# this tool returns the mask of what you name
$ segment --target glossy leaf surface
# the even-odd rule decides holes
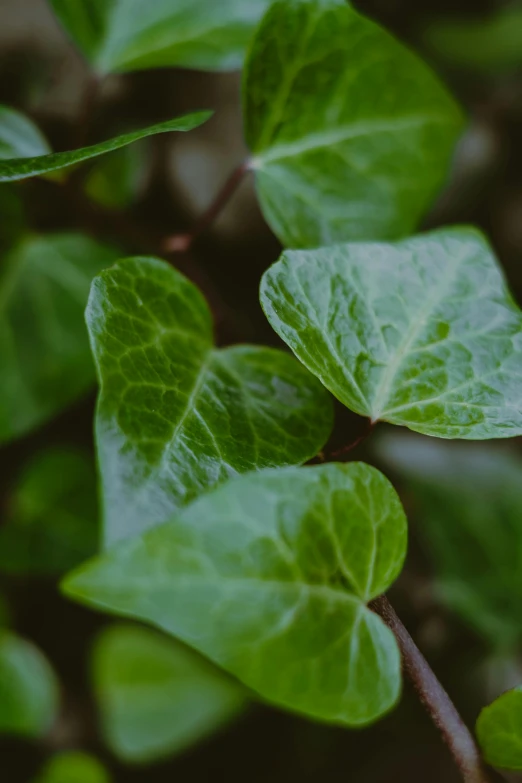
[[[398,243],[355,243],[308,251],[288,251],[263,276],[260,300],[271,325],[299,358],[345,406],[364,416],[401,425],[422,433],[445,438],[479,439],[509,437],[522,434],[522,315],[510,295],[497,262],[484,238],[474,229],[456,228],[420,235]]]
[[[128,762],[144,763],[179,752],[216,730],[235,716],[245,703],[245,692],[240,686],[191,650],[175,641],[148,629],[131,625],[115,625],[102,632],[94,649],[93,675],[102,727],[106,742],[116,755]]]
[[[51,149],[46,139],[33,122],[21,113],[5,105],[0,105],[0,160],[11,158],[24,158],[47,154]]]
[[[120,72],[157,67],[178,66],[208,70],[226,70],[240,67],[246,46],[254,28],[270,0],[173,0],[83,0],[51,0],[51,4],[64,26],[95,68],[101,73]]]
[[[198,288],[164,262],[151,258],[126,259],[94,280],[86,316],[101,386],[96,427],[105,512],[105,539],[108,544],[166,520],[172,513],[211,487],[239,473],[258,468],[302,463],[315,455],[327,439],[332,425],[332,403],[324,389],[293,357],[280,351],[254,346],[236,346],[217,351],[214,346],[211,313]]]
[[[172,120],[118,136],[98,144],[69,151],[43,154],[33,157],[19,157],[0,160],[0,182],[14,181],[44,174],[73,165],[118,149],[146,137],[161,133],[176,131],[190,131],[203,123],[211,116],[211,112],[197,112]]]
[[[478,719],[476,727],[477,734],[482,751],[487,762],[493,766],[515,770],[522,770],[522,687],[508,691],[482,710]]]
[[[252,151],[259,199],[265,218],[284,246],[311,247],[347,240],[393,239],[411,233],[444,182],[462,121],[457,105],[425,64],[377,25],[360,15],[343,0],[279,0],[271,6],[256,33],[246,65],[243,91],[246,139]]]
[[[309,716],[346,725],[359,725],[371,722],[393,706],[401,690],[399,653],[393,634],[365,604],[388,588],[401,570],[406,548],[406,519],[392,485],[377,470],[361,463],[263,471],[238,478],[202,497],[169,522],[115,548],[66,578],[65,591],[71,596],[111,612],[134,616],[163,628],[209,657],[266,699]]]
[[[44,237],[28,238],[14,248],[4,261],[0,281],[0,434],[0,442],[22,435],[46,421],[87,391],[94,383],[94,371],[84,319],[84,311],[92,278],[103,268],[114,262],[118,253],[80,234],[57,234]]]

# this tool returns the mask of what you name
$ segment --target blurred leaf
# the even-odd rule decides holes
[[[486,71],[507,70],[522,66],[522,7],[513,6],[499,9],[495,14],[482,18],[450,18],[431,21],[426,27],[424,38],[428,47],[442,59],[453,65]]]
[[[21,113],[0,103],[0,160],[15,158],[30,158],[34,156],[46,155],[51,149],[46,139],[34,123]]]
[[[254,28],[270,0],[165,0],[65,0],[51,0],[51,4],[62,23],[99,73],[122,72],[156,67],[175,66],[213,70],[235,69],[241,66],[245,48]]]
[[[110,783],[110,778],[106,770],[96,758],[85,753],[77,751],[67,751],[56,755],[48,761],[41,773],[33,783]]]
[[[211,116],[211,112],[204,111],[190,114],[136,131],[118,136],[98,144],[70,151],[46,154],[42,154],[35,157],[17,158],[11,158],[0,162],[0,182],[13,181],[44,174],[55,170],[64,168],[118,149],[148,136],[173,131],[189,131],[201,125]]]
[[[97,552],[98,541],[97,510],[97,491],[94,467],[89,456],[77,450],[52,448],[37,454],[25,468],[12,494],[5,523],[0,526],[0,570],[8,573],[31,574],[61,574]]]
[[[145,151],[140,142],[136,144],[122,148],[111,155],[100,158],[89,173],[84,182],[84,189],[90,200],[112,209],[120,209],[128,206],[134,201],[143,179],[143,174],[146,163]]]
[[[315,718],[353,726],[373,721],[393,706],[400,691],[400,656],[393,634],[365,604],[388,589],[402,568],[406,547],[406,518],[394,489],[381,473],[363,463],[269,470],[240,477],[203,496],[168,523],[120,545],[68,577],[63,587],[69,596],[111,612],[133,616],[159,626],[199,650],[269,701]]]
[[[45,422],[88,390],[95,381],[83,313],[91,281],[95,274],[116,260],[117,252],[79,234],[57,234],[44,237],[28,238],[13,249],[4,261],[0,281],[0,408],[0,442],[22,435]]]
[[[107,743],[113,752],[125,761],[139,763],[148,762],[181,751],[215,730],[235,716],[245,703],[245,692],[240,686],[191,650],[168,638],[147,629],[131,625],[115,625],[103,631],[97,642],[94,657],[94,684],[100,711],[103,731]]]
[[[4,253],[16,242],[20,239],[26,227],[25,213],[22,202],[14,186],[5,184],[0,186],[0,253]]]
[[[259,27],[247,59],[244,86],[246,140],[253,151],[258,195],[266,219],[283,244],[295,247],[312,247],[344,240],[394,238],[409,234],[426,212],[445,179],[462,120],[459,108],[429,68],[385,31],[356,12],[342,0],[281,0],[273,4]]]
[[[58,708],[58,685],[54,674],[48,662],[39,650],[31,643],[4,630],[0,630],[0,734],[5,733],[37,737],[45,735],[55,720]]]
[[[520,610],[522,598],[522,459],[494,447],[475,444],[452,444],[391,433],[378,441],[378,452],[390,466],[407,480],[407,488],[418,510],[419,530],[428,545],[427,552],[434,565],[438,591],[443,599],[496,647],[513,648],[522,641],[522,616]]]
[[[124,260],[94,279],[86,315],[101,388],[96,421],[96,429],[103,494],[106,544],[136,534],[168,518],[176,510],[216,484],[247,470],[305,462],[317,453],[328,437],[332,426],[332,402],[325,390],[293,357],[278,350],[254,346],[236,346],[222,350],[214,349],[211,312],[198,288],[164,262],[150,257]]]
[[[522,314],[510,296],[501,271],[486,240],[473,228],[454,228],[425,234],[397,243],[356,243],[307,251],[288,251],[265,273],[261,286],[261,303],[273,328],[303,362],[345,406],[374,421],[383,420],[434,436],[449,438],[481,439],[522,435]]]
[[[476,725],[477,736],[485,759],[490,765],[506,769],[522,770],[522,686],[503,694],[490,705],[484,708],[481,712]]]

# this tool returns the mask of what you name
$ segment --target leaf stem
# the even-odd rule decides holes
[[[376,612],[393,632],[398,642],[402,657],[404,670],[412,683],[421,701],[435,725],[439,730],[452,755],[465,783],[492,783],[500,778],[490,776],[484,767],[478,747],[470,731],[466,726],[451,700],[386,597],[384,595],[371,602],[370,608]]]
[[[341,448],[333,452],[328,455],[328,460],[333,459],[337,459],[348,454],[365,440],[371,433],[377,423],[369,419],[365,429],[358,437],[348,444]]]
[[[176,234],[166,238],[163,243],[163,250],[167,252],[186,252],[191,246],[195,238],[209,227],[216,219],[226,206],[242,181],[247,172],[251,169],[251,163],[250,159],[246,159],[237,167],[232,172],[221,189],[207,209],[196,222],[191,231],[183,234]]]

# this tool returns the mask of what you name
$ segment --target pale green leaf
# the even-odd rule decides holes
[[[201,125],[211,116],[211,112],[197,112],[172,120],[118,136],[103,142],[91,146],[69,151],[46,154],[41,154],[35,157],[19,157],[0,160],[0,182],[5,182],[18,180],[44,174],[73,165],[118,149],[146,137],[162,133],[174,131],[189,131]]]
[[[342,0],[280,0],[272,5],[256,33],[246,65],[243,91],[246,139],[252,151],[258,195],[266,220],[285,246],[308,247],[355,239],[394,239],[412,232],[446,178],[452,152],[462,124],[461,112],[427,65],[377,25],[361,16]]]
[[[8,507],[0,531],[0,572],[34,575],[60,575],[95,553],[98,548],[97,501],[97,489],[93,460],[80,450],[62,447],[49,449],[36,454],[25,467],[9,498]]]
[[[360,463],[262,471],[242,476],[203,496],[169,522],[122,544],[68,577],[63,588],[70,596],[111,612],[133,616],[163,628],[213,660],[267,700],[319,719],[354,726],[370,722],[394,706],[400,691],[400,654],[392,633],[366,604],[388,588],[401,570],[406,548],[406,518],[392,485],[375,469]]]
[[[169,265],[155,258],[126,259],[94,280],[86,316],[101,387],[96,428],[105,512],[105,543],[138,533],[168,518],[178,508],[196,498],[202,492],[236,474],[257,468],[301,463],[316,455],[328,437],[332,426],[332,402],[323,388],[293,357],[280,351],[256,346],[236,346],[217,351],[214,347],[211,311],[197,288]]]
[[[261,302],[270,323],[300,359],[344,405],[373,421],[384,420],[434,437],[480,439],[522,435],[522,315],[509,294],[501,271],[484,237],[472,228],[456,228],[420,235],[398,243],[354,243],[308,251],[288,251],[264,275],[261,287]]]
[[[522,770],[522,687],[518,687],[503,694],[491,704],[482,710],[477,722],[476,729],[480,745],[486,761],[493,766],[507,769]]]
[[[42,424],[87,391],[94,383],[94,372],[83,315],[91,281],[95,274],[116,260],[117,252],[81,235],[58,234],[45,237],[30,237],[15,247],[3,262],[0,281],[0,442],[19,436]]]
[[[426,553],[433,563],[437,594],[495,647],[510,651],[516,650],[522,641],[522,619],[520,608],[522,601],[522,460],[499,446],[447,442],[399,433],[390,433],[377,440],[378,454],[396,474],[404,479],[410,503],[416,513],[419,535],[426,544]]]
[[[180,752],[217,729],[237,715],[245,703],[245,692],[239,685],[192,651],[174,640],[142,627],[130,625],[115,625],[103,631],[96,644],[93,663],[94,686],[99,708],[103,733],[107,744],[116,755],[128,762],[143,763]]]
[[[0,734],[4,733],[28,736],[43,736],[50,728],[56,717],[58,706],[58,685],[51,667],[40,651],[29,642],[0,628]]]
[[[241,67],[244,51],[255,26],[269,3],[267,0],[51,0],[51,4],[62,23],[96,70],[102,73],[121,72],[157,67],[178,66],[208,70],[227,70]]]
[[[79,751],[66,751],[53,756],[47,763],[38,777],[32,783],[110,783],[110,776],[103,766],[95,757]]]
[[[0,104],[0,160],[12,158],[28,158],[49,153],[51,149],[46,139],[36,126],[23,114],[7,106]]]

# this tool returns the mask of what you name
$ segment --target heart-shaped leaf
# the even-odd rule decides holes
[[[110,783],[110,778],[108,773],[97,758],[79,751],[65,751],[54,756],[47,762],[40,774],[32,783]]]
[[[0,442],[24,434],[49,419],[84,393],[93,385],[95,378],[83,314],[93,276],[117,258],[117,252],[82,235],[64,234],[27,239],[13,249],[4,261],[0,283],[0,435]]]
[[[397,243],[355,243],[307,251],[289,251],[265,273],[261,287],[261,303],[273,328],[306,365],[345,406],[375,421],[384,420],[430,435],[448,438],[481,439],[522,435],[522,314],[510,296],[496,260],[484,238],[474,229],[458,228],[425,234]]]
[[[0,160],[12,158],[23,158],[44,155],[51,151],[49,144],[37,127],[23,114],[5,105],[0,105]]]
[[[54,673],[49,664],[40,651],[29,642],[0,628],[0,734],[4,733],[34,737],[43,736],[50,728],[56,716],[58,707],[58,687]]]
[[[243,94],[246,138],[254,156],[257,189],[264,216],[283,244],[295,247],[309,247],[352,239],[395,239],[410,233],[427,210],[445,178],[462,121],[458,107],[427,66],[380,27],[361,16],[343,0],[279,0],[271,6],[258,29],[246,63]]]
[[[95,645],[93,667],[94,686],[100,711],[102,729],[107,743],[113,752],[127,762],[144,763],[179,752],[216,730],[235,716],[245,704],[245,690],[191,650],[177,642],[148,629],[131,625],[116,625],[104,630]]]
[[[198,288],[164,262],[149,258],[126,259],[100,275],[93,284],[86,316],[101,387],[96,426],[105,511],[105,539],[107,544],[163,521],[181,506],[196,498],[200,493],[238,473],[252,469],[301,463],[316,455],[328,437],[332,424],[332,401],[323,388],[292,356],[277,350],[254,346],[236,346],[222,350],[214,349],[211,313]]]
[[[194,113],[146,128],[121,135],[94,145],[70,151],[45,154],[40,154],[35,157],[19,157],[0,160],[0,182],[5,182],[18,180],[44,174],[73,165],[118,149],[148,136],[173,131],[188,131],[202,125],[213,113],[204,111]]]
[[[152,0],[59,0],[51,0],[51,4],[62,23],[95,68],[99,73],[122,72],[155,67],[178,66],[208,70],[227,70],[240,67],[248,41],[254,27],[271,0]]]
[[[515,770],[522,770],[522,687],[518,687],[503,694],[491,704],[482,710],[477,721],[476,730],[480,745],[486,761],[493,766]]]
[[[366,605],[389,587],[401,569],[406,547],[406,519],[394,489],[381,473],[365,464],[353,463],[262,471],[238,478],[202,497],[169,522],[123,544],[69,576],[64,587],[70,596],[110,611],[147,620],[178,637],[226,669],[266,699],[316,718],[348,725],[361,725],[377,718],[394,705],[400,690],[400,656],[393,634]]]

